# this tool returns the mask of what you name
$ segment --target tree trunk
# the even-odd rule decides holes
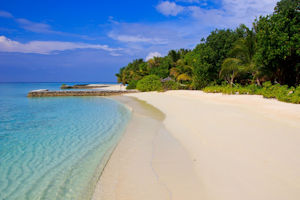
[[[260,86],[261,86],[261,84],[259,78],[256,78],[257,85]]]
[[[232,76],[230,82],[231,87],[232,87],[234,79],[234,76]]]
[[[232,87],[234,80],[235,76],[234,75],[234,71],[233,74],[231,76],[230,83],[231,87]]]

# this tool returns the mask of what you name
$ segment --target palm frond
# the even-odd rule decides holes
[[[175,78],[180,74],[179,69],[178,69],[175,67],[174,67],[170,69],[170,75],[175,77]]]
[[[188,75],[184,73],[182,74],[180,74],[177,78],[178,81],[191,81],[192,80],[191,76]]]

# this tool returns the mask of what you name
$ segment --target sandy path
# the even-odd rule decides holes
[[[147,102],[162,111],[166,116],[164,123],[167,129],[184,147],[193,161],[194,167],[202,185],[202,194],[208,195],[200,199],[234,200],[246,199],[265,200],[296,200],[300,199],[300,105],[289,104],[271,100],[267,100],[257,96],[231,96],[216,94],[206,94],[199,91],[170,91],[165,93],[147,93],[129,94]]]

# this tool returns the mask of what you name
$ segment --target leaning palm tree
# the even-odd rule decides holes
[[[187,82],[192,80],[192,67],[188,65],[187,64],[183,59],[179,59],[174,63],[175,67],[170,68],[170,76],[174,77],[178,82]]]
[[[222,64],[222,67],[219,76],[224,79],[232,86],[234,82],[234,80],[238,75],[244,71],[245,67],[240,59],[234,58],[226,58]]]
[[[258,75],[258,70],[254,62],[253,58],[255,53],[256,45],[256,40],[255,33],[254,31],[249,29],[245,26],[242,27],[245,29],[246,36],[238,40],[230,52],[231,57],[227,58],[223,61],[220,73],[220,77],[225,79],[231,86],[234,82],[234,80],[239,74],[244,73],[252,73],[252,76],[257,79],[257,83],[260,84],[259,82]]]

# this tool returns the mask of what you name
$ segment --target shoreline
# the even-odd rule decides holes
[[[117,199],[144,200],[159,199],[198,199],[203,197],[203,193],[199,190],[202,186],[194,170],[193,161],[182,146],[165,128],[162,122],[164,118],[164,114],[152,106],[131,97],[121,96],[112,98],[132,108],[132,119],[129,123],[125,132],[110,158],[95,189],[93,200],[102,199],[106,199],[110,200]]]

